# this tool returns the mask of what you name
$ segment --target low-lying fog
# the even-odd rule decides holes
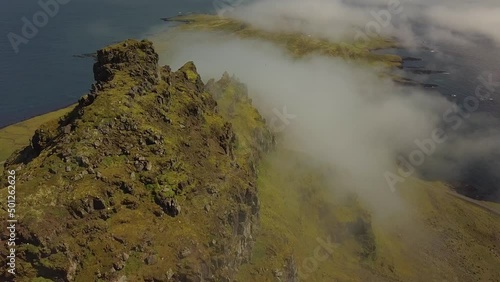
[[[218,79],[226,71],[248,85],[250,95],[256,106],[267,119],[273,129],[284,136],[284,145],[309,154],[312,158],[330,163],[340,171],[335,181],[356,190],[361,197],[374,208],[385,210],[401,205],[394,190],[409,177],[416,176],[421,172],[434,179],[447,180],[456,178],[469,163],[498,154],[499,130],[471,130],[474,124],[489,122],[488,118],[478,114],[470,115],[475,109],[474,98],[460,108],[433,91],[397,86],[387,79],[380,78],[376,69],[334,58],[319,56],[311,56],[301,59],[293,59],[277,46],[259,40],[244,40],[216,33],[200,32],[185,32],[165,35],[159,34],[153,38],[160,45],[163,40],[169,40],[168,50],[160,50],[161,63],[177,68],[189,61],[194,61],[205,83],[210,78]],[[349,40],[349,36],[359,36],[363,32],[369,36],[377,35],[394,36],[412,47],[423,38],[416,39],[412,24],[423,20],[428,21],[426,41],[438,39],[459,44],[470,44],[465,33],[475,33],[488,38],[493,42],[500,43],[500,35],[495,27],[500,21],[500,3],[493,1],[405,1],[355,1],[351,2],[318,0],[310,1],[286,0],[262,1],[229,9],[225,16],[234,16],[264,29],[276,31],[298,31],[335,40]],[[478,84],[483,86],[478,95],[486,95],[494,91],[496,74],[485,74]],[[498,171],[493,163],[489,170]],[[372,22],[378,18],[378,29]]]

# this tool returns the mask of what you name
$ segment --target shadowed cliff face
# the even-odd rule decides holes
[[[176,72],[167,67],[158,67],[158,57],[150,42],[129,40],[98,51],[94,72],[96,83],[92,85],[90,93],[81,98],[74,110],[59,120],[46,124],[36,131],[30,146],[11,156],[4,166],[9,170],[15,169],[17,174],[18,220],[18,281],[29,281],[35,277],[61,281],[93,281],[99,279],[106,281],[230,281],[242,263],[249,260],[259,208],[257,195],[255,166],[263,153],[273,148],[273,137],[244,91],[228,98],[233,105],[245,110],[245,114],[229,120],[227,114],[219,111],[216,102],[203,83],[193,63],[187,63]],[[233,79],[225,77],[219,81],[211,81],[209,88],[220,95],[228,88],[244,89]],[[2,248],[2,265],[7,255]]]

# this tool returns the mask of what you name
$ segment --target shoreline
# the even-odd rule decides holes
[[[60,118],[74,109],[76,102],[65,107],[39,115],[11,124],[0,129],[0,172],[2,172],[4,162],[16,151],[28,145],[29,145],[31,139],[37,129],[43,124]]]
[[[7,128],[13,126],[29,121],[33,119],[40,118],[49,114],[64,110],[71,108],[69,107],[74,107],[77,105],[77,101],[75,102],[65,106],[59,107],[55,109],[45,113],[39,114],[26,118],[20,120],[13,123],[8,124],[4,126],[0,126],[0,131],[2,131]]]

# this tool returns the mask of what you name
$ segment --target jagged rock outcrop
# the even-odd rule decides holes
[[[15,169],[17,173],[18,197],[23,200],[18,209],[19,223],[17,246],[18,258],[17,281],[30,281],[34,277],[65,281],[231,281],[242,263],[250,259],[259,209],[255,165],[262,153],[273,148],[273,137],[248,98],[223,97],[246,111],[234,125],[206,87],[191,61],[176,71],[158,65],[158,57],[151,42],[129,40],[98,51],[94,71],[95,81],[88,95],[81,98],[74,110],[63,118],[43,126],[35,133],[30,146],[12,156],[6,163],[6,169]],[[225,79],[210,83],[220,97],[230,84],[239,85],[238,81]],[[4,264],[6,255],[2,249],[0,262]]]

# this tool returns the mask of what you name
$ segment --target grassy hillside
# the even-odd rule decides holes
[[[438,182],[432,183],[410,178],[398,191],[408,209],[408,214],[394,214],[383,220],[373,217],[371,213],[355,195],[334,184],[325,181],[329,171],[320,165],[310,162],[298,153],[279,150],[266,158],[259,168],[259,194],[261,198],[260,227],[252,259],[239,273],[239,281],[277,281],[284,278],[288,271],[287,262],[293,259],[299,277],[304,281],[499,281],[500,271],[497,267],[500,261],[500,216],[486,209],[453,196],[448,187]],[[313,260],[316,249],[321,245],[318,240],[329,241],[334,244],[333,251],[323,260]]]
[[[332,41],[324,38],[316,38],[306,34],[298,33],[279,33],[262,30],[240,21],[230,18],[225,18],[214,15],[188,15],[186,16],[180,16],[168,19],[170,21],[175,21],[183,23],[178,28],[187,31],[216,31],[221,32],[242,38],[264,40],[275,44],[287,50],[291,56],[299,58],[311,54],[318,54],[343,58],[360,62],[388,67],[397,67],[401,66],[402,61],[400,57],[396,55],[382,54],[373,54],[371,50],[397,47],[399,45],[394,41],[379,37],[375,37],[371,38],[367,41],[361,41],[347,40],[341,43]]]
[[[15,151],[25,147],[25,146],[29,145],[29,141],[34,134],[36,129],[37,129],[43,124],[50,121],[58,119],[70,112],[74,105],[69,107],[32,118],[22,122],[12,125],[0,129],[0,165],[0,173],[3,169],[3,164],[8,157]]]

